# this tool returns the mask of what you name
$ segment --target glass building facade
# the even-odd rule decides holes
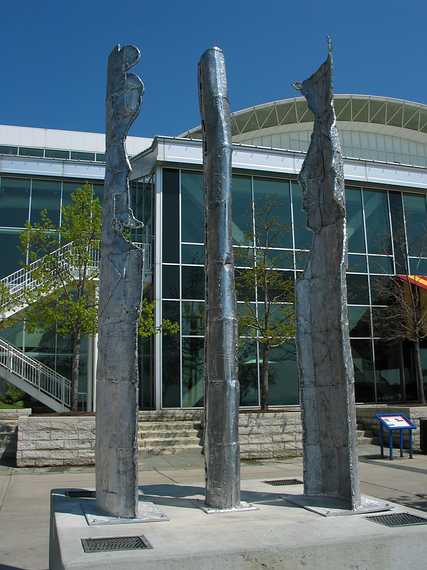
[[[2,175],[0,179],[0,248],[1,254],[0,279],[20,269],[27,260],[20,247],[20,235],[27,223],[35,224],[39,221],[42,210],[46,210],[50,219],[58,228],[58,247],[60,243],[60,231],[62,219],[62,207],[70,203],[72,192],[83,185],[86,181],[21,176],[17,177]],[[1,330],[0,336],[39,361],[66,377],[71,378],[71,359],[72,355],[71,338],[57,334],[55,330],[43,330],[31,332],[26,327],[25,320],[20,320],[12,325]],[[88,392],[88,367],[89,339],[82,340],[79,392],[80,407],[85,410]],[[93,191],[102,200],[103,185],[98,182],[92,182]]]
[[[381,338],[378,322],[389,301],[383,293],[393,275],[410,273],[427,274],[427,209],[425,193],[419,192],[348,184],[346,194],[349,246],[347,278],[350,332],[355,371],[356,401],[361,402],[395,402],[417,399],[412,349],[409,344],[392,344]],[[161,269],[161,316],[180,323],[180,335],[161,338],[162,408],[203,406],[204,314],[204,225],[202,175],[201,171],[179,168],[164,168],[161,175],[162,229]],[[279,263],[275,268],[282,272],[284,279],[295,281],[302,274],[311,244],[311,232],[306,229],[300,189],[295,177],[270,174],[257,175],[237,173],[232,178],[233,211],[232,232],[235,251],[262,245],[262,227],[257,221],[266,204],[275,203],[275,214],[284,229],[268,249]],[[299,403],[299,392],[294,341],[272,351],[270,371],[270,405],[295,405]],[[243,331],[239,353],[239,374],[242,406],[259,406],[260,356],[258,343],[244,337]],[[259,291],[255,288],[237,292],[238,309],[244,310],[243,299],[250,299],[258,312],[264,309]],[[427,382],[427,345],[422,349]],[[245,271],[237,262],[237,271]],[[159,188],[155,195],[160,200]]]

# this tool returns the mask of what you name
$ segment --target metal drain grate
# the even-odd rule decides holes
[[[295,485],[302,484],[303,482],[302,480],[296,479],[282,479],[278,480],[268,480],[263,482],[265,483],[274,486]]]
[[[365,517],[366,519],[381,525],[391,527],[396,527],[412,525],[423,525],[427,524],[427,518],[423,518],[409,513],[394,513],[388,514]]]
[[[142,535],[138,536],[129,536],[105,538],[95,538],[81,539],[82,546],[85,553],[94,553],[129,550],[144,549],[151,549],[153,548],[149,541]]]
[[[96,492],[92,490],[76,489],[78,490],[70,490],[66,492],[66,495],[71,498],[95,498],[96,496]]]

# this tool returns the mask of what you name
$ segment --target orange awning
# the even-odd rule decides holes
[[[418,286],[424,289],[427,289],[427,276],[413,275],[399,275],[398,277],[402,280],[407,282]]]

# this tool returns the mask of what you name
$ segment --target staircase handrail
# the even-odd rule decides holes
[[[67,253],[72,252],[73,242],[70,242],[34,261],[26,268],[20,269],[0,280],[0,287],[4,287],[8,292],[9,298],[3,305],[9,305],[12,301],[15,306],[19,303],[25,291],[31,291],[36,289],[42,285],[38,280],[34,278],[34,274],[48,256],[56,256],[63,259]],[[88,252],[90,256],[89,269],[95,270],[99,270],[100,253],[99,242],[96,242],[88,247]],[[150,245],[142,242],[135,242],[135,245],[142,248],[144,252],[144,272],[149,273],[151,269]],[[67,257],[63,262],[68,263]]]
[[[13,345],[7,342],[3,339],[0,339],[0,366],[6,369],[34,386],[40,391],[59,402],[66,408],[70,408],[71,402],[71,381],[58,373],[39,361],[30,357]]]

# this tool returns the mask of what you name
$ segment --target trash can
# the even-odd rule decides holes
[[[420,447],[421,451],[425,454],[427,454],[427,419],[420,419]]]

